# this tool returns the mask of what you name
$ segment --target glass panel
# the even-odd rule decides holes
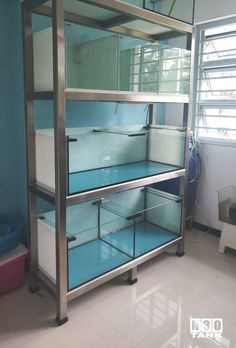
[[[130,261],[135,258],[176,238],[180,235],[181,217],[181,198],[148,187],[144,187],[121,192],[100,199],[67,207],[66,216],[67,221],[66,226],[68,253],[68,290],[75,288]],[[55,220],[55,207],[39,199],[38,208],[38,242],[39,268],[55,282],[56,278]]]
[[[236,90],[235,91],[236,77],[236,68],[222,68],[217,70],[211,69],[204,69],[202,73],[202,79],[200,80],[199,87],[200,91],[199,96],[200,100],[203,99],[203,100],[207,99],[211,100],[218,99],[230,99],[235,98]]]
[[[115,126],[107,128],[90,127],[72,128],[67,128],[68,142],[68,182],[69,194],[73,194],[81,192],[137,179],[170,172],[184,167],[184,156],[186,128],[148,126],[140,125]],[[55,187],[54,170],[54,155],[53,151],[54,141],[53,129],[42,129],[36,131],[37,182],[52,189]]]
[[[166,16],[174,18],[188,23],[193,24],[194,2],[193,0],[189,0],[184,2],[184,4],[182,0],[144,0],[144,8],[166,15]]]
[[[120,41],[120,89],[138,92],[182,94],[187,94],[189,87],[189,79],[190,53],[184,49],[178,48],[172,48],[166,45],[153,43],[149,43],[145,41],[121,36]]]
[[[111,127],[108,129],[94,129],[88,128],[74,129],[70,137],[73,142],[69,142],[69,193],[71,194],[127,181],[159,174],[172,171],[183,167],[185,140],[186,133],[185,129],[167,128],[163,127],[146,129],[146,126],[128,126]],[[93,151],[88,152],[88,148],[92,148]]]
[[[67,88],[125,91],[160,93],[170,93],[179,94],[188,93],[188,87],[190,60],[190,53],[184,49],[171,47],[160,43],[153,43],[147,40],[140,39],[129,36],[120,35],[112,32],[73,23],[65,22],[66,48],[66,71],[65,76]],[[33,15],[34,31],[34,63],[35,91],[51,91],[53,88],[53,76],[52,31],[51,20],[44,16],[38,15]],[[176,42],[172,40],[172,46]]]
[[[234,36],[228,37],[219,37],[216,39],[208,40],[204,42],[202,55],[203,53],[203,62],[214,61],[218,61],[224,59],[229,59],[236,58],[236,49],[235,34]]]
[[[66,28],[67,53],[66,57],[67,63],[67,87],[72,88],[79,88],[109,90],[118,90],[118,55],[117,53],[119,36],[112,33],[72,23],[67,23]]]
[[[198,137],[202,137],[223,140],[227,140],[232,141],[236,140],[236,131],[234,130],[214,129],[209,128],[207,129],[202,129],[196,128]]]
[[[199,112],[196,118],[196,124],[198,135],[203,137],[220,139],[231,140],[236,139],[236,109],[228,106],[220,107],[204,107],[199,107]]]
[[[175,196],[164,194],[162,192],[152,189],[146,188],[144,189],[137,189],[128,191],[124,193],[113,196],[101,205],[101,216],[108,214],[114,215],[114,223],[112,223],[110,231],[106,229],[103,238],[114,246],[131,256],[137,257],[174,239],[180,234],[181,216],[181,200]],[[115,217],[122,215],[127,217],[123,222],[122,226],[119,218],[117,226]],[[132,202],[132,207],[126,207],[128,202]]]

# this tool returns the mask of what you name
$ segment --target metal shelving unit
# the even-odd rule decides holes
[[[128,271],[128,278],[131,283],[135,282],[137,275],[137,266],[175,245],[177,246],[177,255],[182,256],[184,252],[184,228],[185,214],[186,178],[188,162],[188,138],[191,119],[191,100],[188,95],[178,95],[151,93],[110,91],[104,90],[76,89],[66,88],[65,81],[65,20],[74,23],[78,23],[91,27],[103,29],[116,33],[147,39],[153,42],[187,34],[187,49],[191,51],[191,45],[194,39],[193,27],[186,23],[115,0],[108,1],[104,0],[52,0],[52,7],[44,0],[24,0],[22,4],[25,80],[25,100],[28,170],[28,195],[30,238],[30,290],[35,291],[39,283],[44,285],[56,297],[57,309],[57,321],[60,325],[67,321],[67,303],[84,293],[123,273]],[[67,100],[80,101],[89,101],[143,103],[149,103],[150,113],[153,118],[155,109],[152,103],[180,103],[184,104],[183,126],[187,128],[187,133],[185,151],[185,167],[168,172],[137,179],[70,195],[68,194],[67,139],[65,129],[65,104]],[[180,176],[180,189],[183,202],[182,215],[181,235],[165,244],[138,257],[69,291],[67,285],[68,273],[68,264],[66,226],[66,208],[72,204],[85,202],[91,199],[98,199],[105,195],[152,184]],[[40,185],[36,180],[36,172],[34,114],[34,100],[52,100],[54,104],[54,137],[55,159],[55,191]],[[39,92],[34,90],[33,40],[31,13],[41,14],[52,18],[53,34],[53,91]],[[55,204],[56,225],[55,223],[56,239],[56,282],[52,281],[38,266],[36,196]],[[87,16],[91,8],[96,8],[98,12],[105,11],[102,19],[96,14]],[[156,32],[149,29],[152,25],[156,28]],[[191,63],[191,70],[193,66],[193,53]],[[192,83],[190,83],[190,96],[191,94]],[[72,4],[76,10],[71,11]]]

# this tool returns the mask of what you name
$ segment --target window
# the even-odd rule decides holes
[[[200,42],[198,56],[197,91],[196,98],[196,116],[195,123],[196,135],[201,138],[236,141],[236,24],[229,24],[200,30]]]

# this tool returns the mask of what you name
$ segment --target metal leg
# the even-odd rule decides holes
[[[65,76],[64,72],[65,66],[64,13],[64,0],[52,0],[53,20],[53,60],[54,64],[53,68],[54,86],[54,130],[55,162],[55,185],[56,207],[56,281],[57,313],[56,322],[61,325],[68,321],[67,314],[67,249],[66,226],[66,207],[67,185],[67,140],[65,132],[65,100],[64,96],[65,84]]]
[[[128,284],[132,285],[136,283],[137,281],[137,266],[133,268],[128,271],[128,276],[127,280]]]
[[[176,255],[180,257],[181,257],[185,255],[184,243],[184,239],[183,238],[177,246],[177,247]]]

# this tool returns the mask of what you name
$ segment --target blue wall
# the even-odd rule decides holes
[[[23,92],[22,46],[20,12],[20,0],[14,0],[8,1],[4,0],[0,0],[0,41],[1,45],[0,60],[0,157],[1,161],[0,168],[0,213],[14,217],[20,220],[24,224],[23,233],[23,239],[26,240],[26,186],[25,163],[24,117]]]
[[[22,238],[27,244],[28,238],[27,227],[26,162],[24,110],[23,79],[22,41],[21,32],[21,15],[20,0],[0,0],[0,41],[1,45],[0,60],[0,157],[0,215],[8,215],[18,219],[23,223]],[[142,123],[146,121],[147,111],[144,105],[133,105],[110,103],[87,103],[83,102],[79,103],[72,102],[67,104],[67,124],[69,127],[88,126],[98,126],[106,124],[129,124],[135,121]],[[45,128],[52,127],[53,111],[52,102],[36,102],[36,128]],[[164,108],[160,105],[159,114],[161,117],[159,121],[162,121]]]

